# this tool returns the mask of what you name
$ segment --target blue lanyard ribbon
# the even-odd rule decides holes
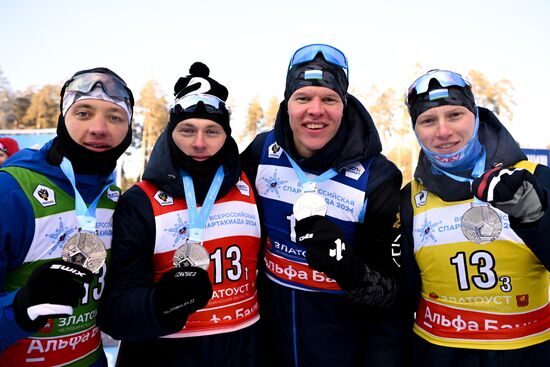
[[[188,173],[183,170],[180,170],[184,187],[185,197],[187,204],[189,215],[189,225],[190,229],[189,240],[197,242],[201,242],[202,234],[206,224],[209,214],[212,209],[218,193],[223,182],[224,176],[223,166],[220,166],[217,171],[209,189],[199,213],[196,202],[194,186],[192,178]]]
[[[461,182],[469,182],[471,187],[474,178],[477,178],[485,171],[486,155],[486,151],[483,146],[481,149],[481,156],[476,162],[472,171],[471,175],[473,178],[469,178],[458,176],[445,171],[433,164],[432,163],[432,167],[454,180]],[[480,200],[474,195],[474,205],[482,205],[484,202]]]
[[[316,192],[316,184],[327,181],[338,174],[333,168],[331,168],[322,174],[316,177],[312,180],[308,178],[304,172],[298,165],[290,156],[286,151],[285,153],[295,172],[302,186],[304,192]]]
[[[107,184],[103,188],[100,193],[88,207],[83,199],[76,186],[76,180],[73,167],[70,161],[65,156],[59,166],[73,187],[75,199],[75,209],[77,218],[82,230],[93,233],[96,233],[96,224],[97,220],[96,215],[96,210],[99,200],[103,194],[112,183],[112,176],[107,180]]]

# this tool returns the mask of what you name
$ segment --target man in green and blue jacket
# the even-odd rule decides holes
[[[57,129],[57,137],[38,150],[25,149],[3,166],[0,172],[0,270],[0,366],[108,366],[101,344],[101,334],[96,324],[97,304],[103,291],[112,231],[112,214],[120,194],[112,179],[117,160],[131,143],[131,123],[134,99],[130,90],[119,76],[107,68],[96,68],[78,72],[65,83],[61,91],[60,114]],[[68,242],[84,247],[83,255],[91,244],[88,239],[99,245],[90,258],[103,254],[103,258],[93,260],[100,266],[91,267],[85,262],[75,262],[68,254]]]

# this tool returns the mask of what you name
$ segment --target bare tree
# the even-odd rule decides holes
[[[12,98],[9,83],[7,79],[4,75],[2,69],[0,69],[0,129],[9,128],[8,123],[9,116],[10,112],[10,107]]]
[[[397,106],[396,92],[390,88],[381,93],[375,100],[375,103],[369,107],[369,111],[374,121],[383,142],[387,142],[392,137],[393,127],[395,120],[395,110]]]
[[[496,114],[505,118],[509,121],[512,121],[513,117],[512,106],[516,104],[513,99],[513,94],[514,88],[509,80],[503,79],[493,83],[489,81],[483,73],[472,69],[467,75],[467,78],[472,82],[472,90],[476,99],[476,104],[487,108],[491,110]]]

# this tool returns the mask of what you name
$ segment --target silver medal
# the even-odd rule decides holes
[[[496,211],[488,205],[472,205],[464,214],[461,219],[461,228],[464,235],[471,242],[479,244],[486,244],[495,240],[500,234],[502,230],[502,223],[500,218]]]
[[[314,215],[318,215],[325,216],[327,210],[327,206],[324,198],[320,195],[314,192],[305,192],[300,195],[296,201],[293,206],[293,212],[296,220],[300,220]]]
[[[89,270],[94,273],[97,273],[102,267],[105,262],[107,255],[106,247],[100,238],[94,233],[84,231],[80,231],[75,235],[68,239],[63,248],[62,253],[62,259],[71,263],[79,265]]]
[[[175,268],[186,267],[193,266],[208,270],[209,265],[210,261],[210,256],[208,252],[201,243],[192,241],[188,241],[183,245],[178,248],[175,252],[173,258],[173,264]]]

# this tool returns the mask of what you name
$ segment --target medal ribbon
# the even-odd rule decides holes
[[[73,167],[70,161],[65,156],[59,166],[73,187],[75,199],[75,206],[76,216],[82,230],[96,234],[96,224],[97,220],[96,215],[96,210],[99,200],[103,194],[111,185],[114,180],[112,175],[108,178],[107,183],[103,188],[98,196],[92,202],[88,208],[76,186],[76,180]]]
[[[432,163],[432,167],[444,174],[450,178],[456,181],[463,182],[469,182],[471,187],[472,181],[473,183],[473,178],[477,178],[483,173],[485,169],[486,157],[486,151],[483,146],[481,149],[481,155],[475,164],[471,174],[472,178],[468,178],[455,175],[445,171],[433,164]],[[483,205],[484,202],[480,200],[474,195],[474,205]]]
[[[184,187],[185,197],[187,203],[189,214],[189,225],[190,229],[189,240],[197,242],[201,242],[202,234],[206,224],[209,214],[213,207],[217,195],[221,187],[224,177],[223,166],[220,166],[217,171],[209,189],[199,213],[196,202],[194,186],[192,178],[188,173],[183,170],[180,170]]]
[[[308,178],[304,172],[292,158],[289,154],[285,152],[286,155],[293,168],[293,169],[297,176],[303,188],[303,192],[316,192],[316,184],[319,183],[324,182],[328,180],[337,175],[337,172],[332,168],[326,171],[322,174],[316,177],[312,180]]]

